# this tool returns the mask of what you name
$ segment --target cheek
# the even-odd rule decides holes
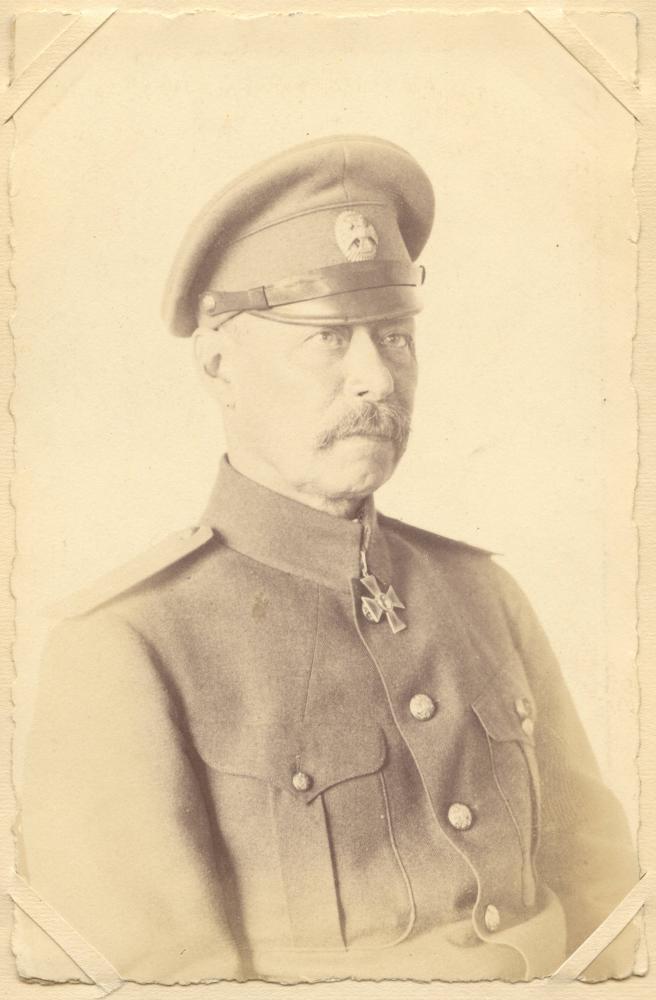
[[[407,362],[398,364],[392,368],[396,395],[407,402],[412,402],[417,385],[417,366],[415,360],[410,358]]]
[[[250,437],[265,441],[273,448],[301,445],[305,441],[311,442],[324,427],[328,411],[337,391],[334,379],[329,372],[311,372],[300,370],[291,361],[275,365],[259,364],[249,366],[249,370],[243,373],[239,381],[237,401],[241,427]]]

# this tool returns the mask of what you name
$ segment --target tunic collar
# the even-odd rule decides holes
[[[378,519],[372,497],[366,501],[360,518],[356,520],[345,519],[323,512],[281,495],[242,475],[223,456],[217,479],[201,521],[217,532],[226,546],[271,567],[303,577],[336,590],[350,590],[352,580],[362,576],[361,553],[363,542],[367,541],[366,558],[370,572],[378,572],[384,580],[389,578],[389,557],[383,531]]]

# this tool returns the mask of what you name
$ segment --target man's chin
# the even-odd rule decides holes
[[[377,489],[391,477],[400,456],[396,453],[398,446],[388,438],[358,436],[338,440],[331,447],[326,457],[330,459],[325,470],[327,480],[333,480],[333,496],[366,496]]]

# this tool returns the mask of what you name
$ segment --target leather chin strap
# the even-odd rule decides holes
[[[394,286],[418,287],[424,283],[426,270],[420,265],[388,260],[389,261],[374,261],[346,262],[311,271],[302,276],[242,291],[228,291],[208,290],[199,297],[200,314],[209,317],[217,317],[226,312],[259,311],[325,297],[342,292],[350,292]]]

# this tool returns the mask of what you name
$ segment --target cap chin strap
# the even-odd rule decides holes
[[[260,311],[325,297],[342,292],[352,292],[394,286],[418,287],[425,282],[425,268],[401,261],[381,261],[346,262],[311,271],[304,275],[243,291],[228,291],[208,290],[199,297],[199,324],[216,326],[216,318],[228,312],[233,314],[244,311]]]

